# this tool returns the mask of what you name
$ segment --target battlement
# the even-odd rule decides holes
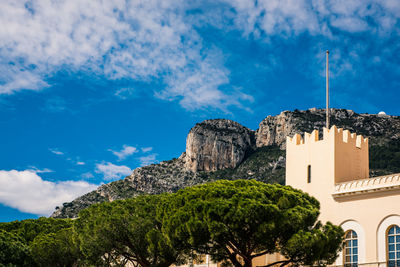
[[[327,176],[329,172],[332,177],[332,182],[337,183],[346,182],[352,180],[368,178],[369,171],[368,139],[344,129],[333,126],[329,129],[323,128],[323,138],[319,140],[319,133],[317,129],[310,133],[304,133],[304,138],[299,134],[295,134],[292,138],[287,136],[287,178],[290,183],[295,183],[291,178],[291,176],[295,177],[298,173],[312,173],[306,168],[312,168],[314,175],[319,172],[318,177]]]
[[[319,140],[319,131],[315,130],[311,133],[304,132],[304,139],[300,134],[296,134],[292,137],[287,137],[287,145],[304,145],[321,141],[326,142],[340,142],[348,144],[354,146],[358,148],[368,148],[368,138],[365,138],[361,135],[357,135],[356,133],[352,133],[348,130],[344,130],[343,128],[337,128],[335,125],[330,128],[331,129],[323,128],[323,139]]]

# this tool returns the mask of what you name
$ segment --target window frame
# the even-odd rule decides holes
[[[351,229],[350,229],[346,231],[344,237],[344,241],[345,241],[343,249],[343,258],[342,256],[343,262],[343,267],[354,267],[354,266],[358,267],[359,263],[359,255],[360,257],[359,248],[359,236],[355,230]],[[346,258],[347,254],[346,249],[347,248],[346,245],[347,238],[345,237],[347,236],[349,232],[354,232],[356,236],[356,238],[352,237],[350,240],[350,241],[357,240],[357,255],[356,253],[357,258],[357,262],[355,263],[351,261],[350,263],[346,263]],[[351,259],[355,256],[355,255],[351,253],[350,255]],[[354,247],[351,245],[351,247],[350,245],[351,252]]]
[[[389,265],[389,245],[389,233],[390,229],[394,227],[399,227],[400,229],[400,226],[396,224],[392,224],[387,227],[385,235],[386,255],[386,261],[387,267],[391,267]],[[395,247],[395,253],[400,252],[400,250],[397,251],[396,248],[396,238],[394,243]],[[395,256],[395,261],[400,261],[400,258],[397,259],[397,256]],[[400,264],[395,263],[395,267],[397,266],[398,267],[400,266]],[[396,237],[396,232],[394,236]],[[400,236],[400,233],[397,235]]]

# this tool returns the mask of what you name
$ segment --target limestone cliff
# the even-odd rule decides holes
[[[229,168],[235,168],[238,164],[242,162],[246,155],[251,153],[255,147],[255,136],[253,131],[243,126],[236,122],[229,120],[218,119],[216,120],[207,120],[197,124],[191,129],[187,137],[186,146],[185,167],[193,172],[202,171],[214,171]]]
[[[292,136],[296,133],[302,134],[305,132],[310,132],[317,128],[322,134],[322,128],[325,127],[325,110],[312,108],[308,110],[302,111],[297,110],[293,111],[284,111],[276,116],[268,116],[259,124],[259,128],[256,132],[256,141],[257,147],[261,147],[271,145],[277,145],[285,149],[286,136]],[[335,125],[363,135],[370,138],[373,145],[383,144],[391,140],[400,138],[400,121],[399,117],[393,116],[370,114],[358,114],[351,110],[339,109],[331,109],[331,114],[330,119],[331,125]]]

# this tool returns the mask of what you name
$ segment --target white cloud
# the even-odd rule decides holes
[[[156,163],[159,161],[156,158],[157,154],[151,154],[149,155],[140,157],[139,160],[141,164],[141,166],[145,166]]]
[[[125,145],[124,144],[122,150],[118,151],[114,151],[110,149],[108,150],[110,151],[116,156],[118,157],[118,160],[123,160],[127,158],[129,156],[133,154],[138,152],[138,149],[136,147]]]
[[[124,165],[116,165],[109,162],[106,163],[96,164],[96,168],[95,172],[103,174],[105,180],[111,180],[118,179],[124,176],[130,175],[131,174],[133,170],[128,167]]]
[[[56,148],[49,148],[49,151],[57,155],[64,155],[64,152],[63,152]]]
[[[183,106],[192,109],[205,106],[235,104],[238,99],[234,96],[222,92],[220,86],[229,82],[228,72],[221,61],[213,61],[213,58],[208,56],[201,37],[186,16],[187,3],[183,0],[173,1],[158,0],[142,1],[83,1],[75,0],[53,1],[39,0],[28,3],[10,0],[4,0],[0,12],[0,50],[0,93],[10,93],[24,89],[37,90],[47,86],[46,77],[50,77],[62,69],[73,71],[83,71],[89,74],[102,75],[110,79],[131,79],[145,81],[150,81],[155,78],[165,82],[167,86],[155,95],[165,95],[168,100],[180,99]],[[126,97],[126,93],[130,94],[131,90],[117,92],[118,96]],[[211,102],[205,101],[215,96],[218,99]],[[190,86],[186,91],[180,82]],[[193,86],[199,86],[203,89],[196,91]],[[204,93],[205,97],[199,97],[198,93]],[[207,64],[202,63],[207,57]],[[230,101],[231,96],[234,100]]]
[[[128,87],[126,88],[122,88],[117,90],[114,94],[116,96],[121,99],[127,99],[132,98],[136,96],[136,90],[133,88]]]
[[[82,161],[77,161],[76,164],[79,165],[85,165],[86,163]]]
[[[392,38],[400,33],[396,27],[400,16],[400,6],[396,0],[242,0],[215,0],[211,10],[190,13],[190,9],[211,8],[205,4],[198,4],[181,0],[117,1],[106,1],[94,0],[90,1],[68,0],[55,1],[39,0],[28,3],[10,0],[3,0],[0,13],[0,93],[9,94],[23,89],[38,90],[49,86],[45,78],[50,78],[61,69],[84,72],[90,75],[100,75],[110,79],[132,79],[150,83],[156,79],[158,84],[165,84],[164,88],[154,91],[155,96],[166,100],[177,101],[185,108],[191,110],[209,108],[218,108],[226,111],[231,106],[243,107],[253,99],[245,90],[230,88],[230,71],[224,66],[229,55],[224,55],[217,46],[210,48],[197,29],[204,27],[214,26],[226,31],[239,29],[245,36],[265,41],[273,46],[273,37],[293,41],[289,38],[308,34],[328,42],[333,41],[343,43],[353,40],[345,34],[364,33],[377,40],[381,36]],[[131,88],[123,88],[116,91],[115,95],[123,99],[134,96],[137,92]],[[381,62],[387,62],[390,57],[384,57]],[[391,54],[396,50],[392,47]]]
[[[395,31],[396,23],[392,23],[400,18],[400,6],[397,1],[389,0],[315,0],[311,1],[305,0],[270,0],[266,1],[230,0],[222,0],[233,6],[237,15],[235,16],[236,26],[244,30],[245,34],[255,34],[255,36],[260,36],[260,31],[264,32],[269,36],[278,34],[282,34],[288,36],[296,35],[307,32],[313,35],[319,34],[331,37],[332,35],[331,26],[350,33],[369,31],[374,32],[386,31],[390,30]]]
[[[85,179],[89,179],[94,177],[94,175],[92,173],[88,172],[81,174],[81,177]]]
[[[193,110],[205,107],[219,107],[223,109],[237,101],[236,96],[231,97],[220,90],[214,90],[220,85],[229,83],[229,71],[226,69],[221,69],[213,65],[213,63],[216,59],[221,58],[221,55],[216,54],[212,57],[213,60],[206,58],[191,68],[185,68],[176,72],[174,76],[168,77],[168,83],[170,87],[166,90],[156,95],[157,97],[170,100],[181,99],[180,104],[188,110]]]
[[[82,181],[66,181],[52,182],[43,180],[36,172],[29,170],[22,171],[12,170],[10,171],[0,170],[0,202],[5,205],[19,210],[25,212],[46,216],[50,215],[55,208],[65,202],[71,201],[77,197],[93,190],[98,186]]]
[[[154,149],[151,147],[144,147],[140,149],[143,151],[141,152],[146,153],[151,151]]]
[[[33,166],[31,167],[30,165],[28,170],[27,168],[27,171],[31,171],[37,173],[50,173],[54,171],[52,170],[47,168],[41,169],[38,168]]]

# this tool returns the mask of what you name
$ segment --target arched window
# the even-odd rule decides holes
[[[391,267],[399,267],[400,265],[400,227],[396,225],[392,225],[388,230],[387,235],[387,247],[388,255],[387,253],[388,261],[388,266]]]
[[[346,232],[345,238],[345,242],[344,253],[343,252],[344,258],[343,256],[344,262],[344,267],[357,267],[358,265],[358,240],[356,232],[352,230],[350,230]]]

